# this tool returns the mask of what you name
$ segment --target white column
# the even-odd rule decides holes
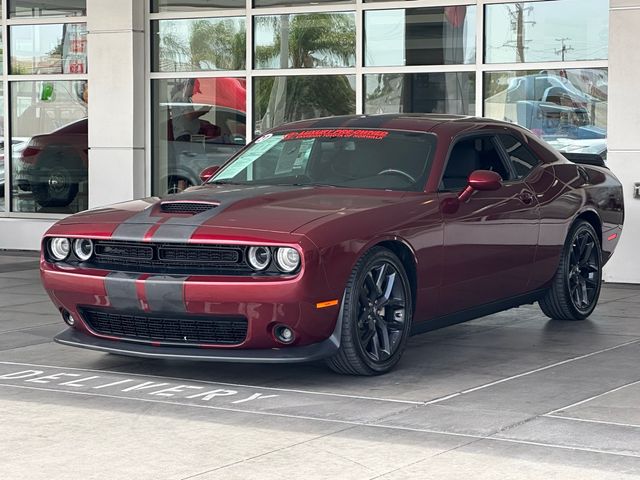
[[[140,0],[87,0],[88,37],[89,115],[89,207],[91,208],[144,196],[146,183],[144,123],[145,96],[144,11],[147,2]]]
[[[622,237],[615,253],[604,273],[605,280],[612,282],[640,283],[640,199],[634,197],[634,184],[640,182],[640,89],[638,85],[640,78],[640,51],[638,47],[638,30],[640,26],[640,0],[611,0],[610,5],[608,131],[608,165],[623,183],[626,214]]]

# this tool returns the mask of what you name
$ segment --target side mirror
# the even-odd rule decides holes
[[[472,172],[468,180],[468,184],[464,191],[460,194],[458,198],[461,202],[465,202],[470,198],[474,191],[494,191],[500,189],[502,186],[502,178],[498,173],[487,170],[477,170]]]
[[[219,165],[215,166],[211,166],[206,168],[201,172],[199,176],[203,183],[206,183],[210,178],[214,176],[216,172],[220,169]]]

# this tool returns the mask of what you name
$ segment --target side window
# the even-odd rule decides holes
[[[497,136],[504,147],[509,157],[512,166],[516,174],[519,179],[526,177],[534,167],[541,163],[539,159],[525,146],[517,139],[510,135],[501,134]]]
[[[507,181],[511,179],[511,174],[504,164],[501,156],[497,149],[492,135],[484,135],[486,136],[471,137],[465,138],[457,142],[451,151],[441,183],[441,189],[446,190],[459,190],[467,186],[469,175],[476,170],[490,170],[499,173],[503,180]]]

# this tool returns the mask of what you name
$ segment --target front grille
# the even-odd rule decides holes
[[[123,259],[134,259],[140,261],[149,260],[153,260],[154,248],[150,245],[141,245],[121,243],[96,242],[94,250],[96,257],[104,260],[108,259],[112,260]]]
[[[124,339],[151,342],[160,342],[185,345],[204,344],[225,344],[230,345],[242,343],[246,339],[248,324],[247,319],[243,317],[219,317],[183,314],[169,315],[154,315],[142,313],[126,314],[103,310],[87,308],[80,308],[82,317],[93,331],[100,334],[118,337]]]
[[[163,213],[180,214],[186,214],[195,215],[209,210],[218,206],[217,204],[196,202],[162,202],[160,208]]]
[[[109,240],[96,240],[95,245],[95,256],[87,263],[96,268],[124,271],[155,273],[190,274],[195,273],[204,274],[243,275],[254,273],[245,260],[244,246],[158,243],[132,242]]]
[[[236,264],[239,262],[241,253],[238,249],[220,248],[194,247],[187,248],[171,246],[163,246],[158,249],[158,256],[161,261],[172,262],[179,262],[183,263],[188,262],[223,264]]]

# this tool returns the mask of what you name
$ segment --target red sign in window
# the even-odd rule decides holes
[[[309,139],[314,138],[353,138],[362,139],[383,140],[389,133],[388,131],[378,130],[352,129],[324,129],[322,130],[309,130],[294,132],[289,132],[283,136],[283,140]]]

